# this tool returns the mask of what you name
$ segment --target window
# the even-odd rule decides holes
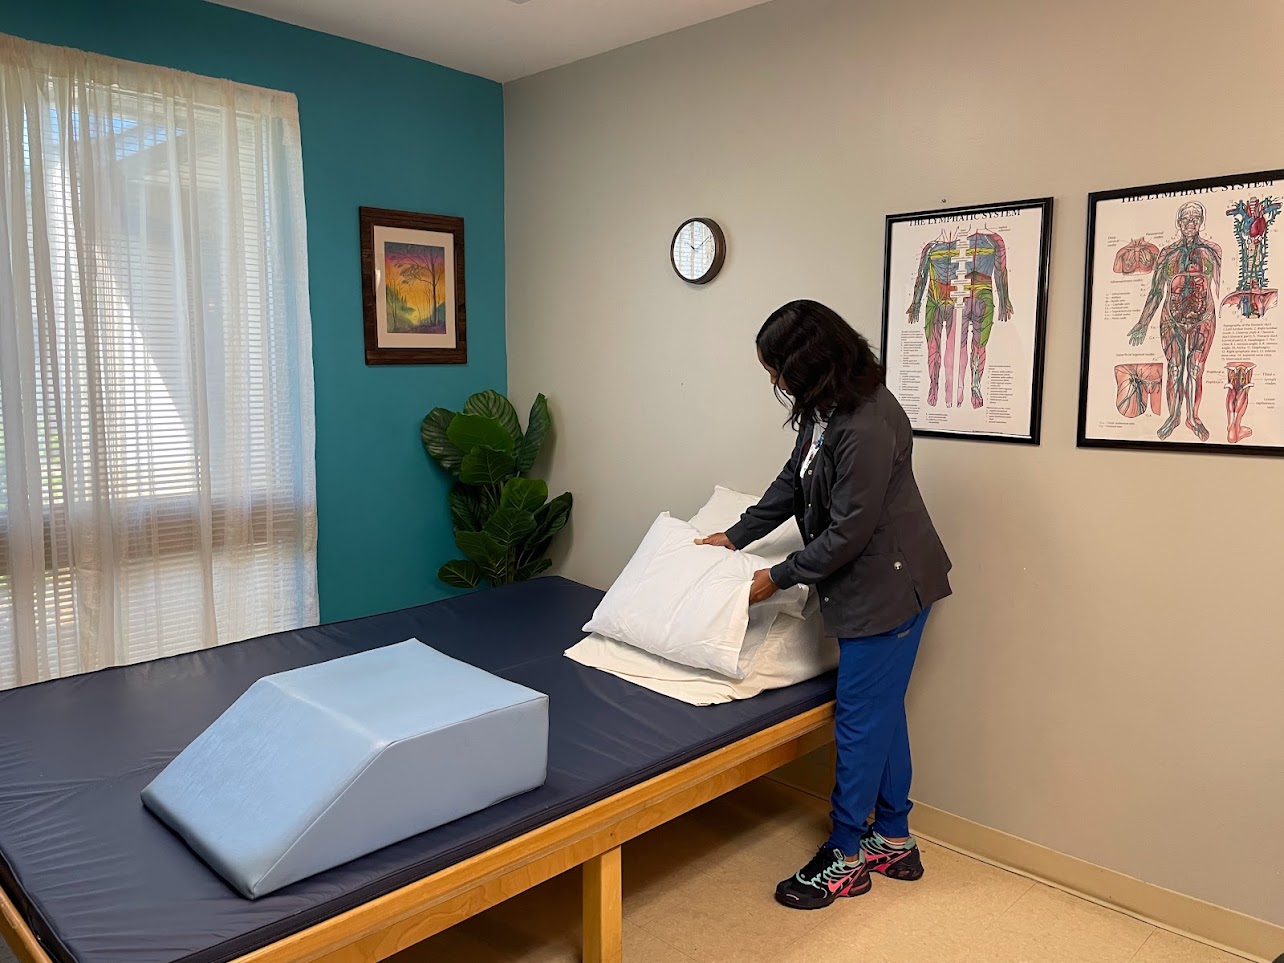
[[[297,109],[294,96],[0,37],[0,361],[0,688],[183,652],[316,622],[314,424],[305,227]]]

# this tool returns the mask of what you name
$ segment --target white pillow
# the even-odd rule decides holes
[[[745,512],[759,502],[760,496],[747,495],[718,485],[709,500],[689,522],[704,536],[725,532],[739,522]],[[783,562],[791,555],[802,550],[804,546],[801,534],[795,521],[791,518],[769,534],[743,548],[743,552],[763,558],[771,567]]]
[[[754,572],[769,566],[763,558],[696,543],[701,534],[694,526],[664,513],[655,521],[627,566],[608,592],[583,630],[621,642],[669,661],[735,678],[743,677],[742,654],[749,625],[749,592]],[[802,586],[776,593],[771,600],[755,607],[755,612],[775,612],[801,617],[808,595]]]
[[[712,496],[691,520],[691,524],[704,536],[726,531],[739,522],[746,511],[760,501],[762,497],[743,493],[721,486],[715,486]],[[774,531],[760,539],[745,546],[743,550],[746,554],[763,559],[769,567],[775,566],[805,547],[796,521],[791,518],[783,523]],[[747,665],[755,656],[758,646],[763,643],[771,626],[771,620],[758,618],[752,613],[740,661],[742,670],[747,671]],[[809,599],[814,599],[814,591],[807,587],[806,592]]]

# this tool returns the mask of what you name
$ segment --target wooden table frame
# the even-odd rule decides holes
[[[238,959],[236,963],[376,963],[574,867],[583,865],[583,951],[585,963],[620,963],[622,956],[622,844],[817,749],[832,739],[833,703],[801,714],[454,865]],[[13,904],[0,890],[0,932],[11,945],[20,963],[52,963]]]

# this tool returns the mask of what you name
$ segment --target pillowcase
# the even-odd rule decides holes
[[[757,504],[761,497],[741,493],[718,485],[709,500],[689,522],[704,536],[727,531],[736,524],[747,510]],[[791,555],[802,550],[804,546],[801,534],[795,521],[791,517],[771,533],[743,548],[743,552],[763,558],[772,567],[784,561]]]
[[[612,639],[678,664],[711,671],[737,680],[743,676],[742,655],[749,623],[749,594],[754,572],[770,566],[760,557],[695,543],[702,535],[694,526],[664,513],[658,517],[626,567],[603,599],[583,631]],[[806,589],[800,586],[779,593],[754,608],[755,613],[777,613],[801,617],[808,598]]]

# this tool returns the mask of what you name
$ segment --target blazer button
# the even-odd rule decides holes
[[[904,565],[900,561],[894,562],[894,569],[898,571],[902,569]]]
[[[830,598],[828,597],[824,597],[823,600],[826,604],[830,602]]]

